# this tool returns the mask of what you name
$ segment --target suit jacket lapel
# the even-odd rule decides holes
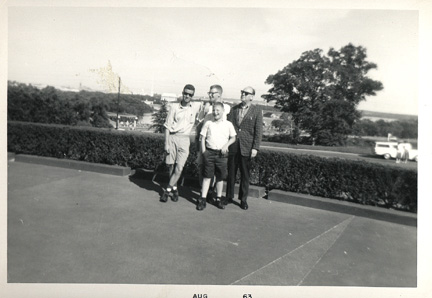
[[[250,105],[246,113],[243,118],[242,123],[244,123],[248,116],[249,117],[251,114],[252,112],[253,114],[252,109],[253,111],[254,107],[253,105]]]
[[[234,110],[234,112],[233,110],[235,122],[238,128],[240,125],[239,118],[240,106],[238,105]]]

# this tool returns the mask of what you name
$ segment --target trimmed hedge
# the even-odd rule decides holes
[[[375,205],[413,212],[417,212],[417,171],[398,167],[380,165],[372,163],[334,158],[325,158],[309,155],[301,155],[262,150],[252,162],[251,171],[251,184],[265,187],[269,190],[278,189],[324,197],[350,201],[370,205]],[[8,122],[8,152],[63,158],[90,162],[159,170],[163,160],[164,137],[160,134],[137,132],[120,131],[104,129],[18,122]],[[190,154],[184,169],[184,174],[193,177],[197,177],[196,152],[196,146],[192,141],[190,149]]]
[[[262,151],[253,161],[251,179],[253,184],[264,185],[270,190],[277,189],[354,202],[369,205],[375,205],[409,211],[417,213],[417,171],[408,169],[359,161],[336,158],[325,158],[309,155],[298,155],[279,152]]]
[[[84,127],[56,125],[21,122],[8,122],[8,151],[17,153],[60,158],[112,165],[127,166],[133,168],[140,168],[153,169],[162,162],[164,140],[163,135],[148,133],[130,133],[126,131],[119,131],[112,129],[107,129]]]

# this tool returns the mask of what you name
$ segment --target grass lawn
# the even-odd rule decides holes
[[[285,148],[305,149],[310,150],[330,151],[339,152],[349,153],[360,154],[372,154],[373,147],[370,147],[348,146],[347,147],[339,146],[341,147],[335,146],[330,147],[328,146],[323,146],[301,145],[297,145],[281,143],[269,142],[262,142],[261,145]]]

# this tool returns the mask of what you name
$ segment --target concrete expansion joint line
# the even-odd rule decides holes
[[[337,227],[343,223],[349,221],[343,228],[341,232],[334,241],[320,257],[315,263],[304,276],[297,285],[298,286],[300,286],[306,278],[312,271],[315,267],[327,253],[329,249],[330,249],[343,233],[355,216],[351,216],[351,217],[341,223],[340,223],[324,233],[323,235],[331,230],[335,229]],[[322,235],[318,236],[319,237]]]
[[[347,224],[338,237],[339,238],[342,233],[346,228],[351,221],[356,217],[354,215],[343,221],[317,236],[303,244],[293,250],[278,258],[267,264],[256,270],[241,278],[236,281],[233,282],[229,285],[233,285],[239,282],[268,267],[282,259],[287,256],[293,253],[302,248],[308,244],[321,237],[325,235],[339,226],[347,222],[349,222]],[[302,279],[298,284],[299,286],[310,273],[311,271],[321,259],[323,257],[321,256],[319,260],[314,264],[310,270]],[[326,254],[328,250],[331,246],[326,250]]]

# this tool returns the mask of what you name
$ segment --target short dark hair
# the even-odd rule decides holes
[[[189,84],[187,84],[183,89],[183,91],[187,89],[190,90],[194,91],[195,94],[195,87],[193,85]]]
[[[221,95],[222,95],[223,91],[222,87],[220,85],[216,84],[211,86],[210,85],[210,90],[214,88],[216,88]]]
[[[224,104],[221,102],[218,101],[214,103],[214,107],[219,106],[221,106],[224,110]]]

